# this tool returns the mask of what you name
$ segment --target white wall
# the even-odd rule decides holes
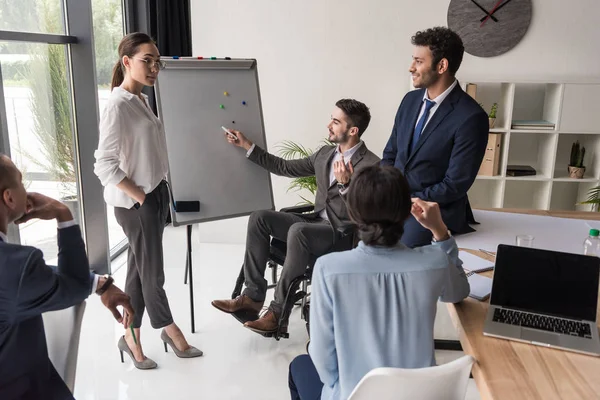
[[[373,151],[380,155],[390,133],[395,112],[410,83],[407,70],[412,56],[411,37],[416,31],[439,25],[445,25],[449,0],[408,1],[404,0],[300,0],[192,0],[193,56],[257,58],[268,146],[274,152],[274,145],[284,140],[293,140],[310,147],[316,147],[326,135],[326,125],[335,102],[342,97],[352,97],[364,102],[371,108],[372,122],[363,139]],[[600,9],[597,0],[533,0],[533,18],[529,30],[520,44],[508,53],[495,58],[477,58],[466,54],[458,76],[474,80],[597,80],[600,76],[600,54],[597,43],[600,33],[596,15]],[[245,219],[207,224],[200,229],[201,241],[245,241]],[[286,193],[289,179],[273,177],[276,208],[295,204],[299,199],[295,193]]]

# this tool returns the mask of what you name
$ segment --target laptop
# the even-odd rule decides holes
[[[600,269],[600,258],[596,257],[508,245],[498,245],[490,303],[483,330],[484,335],[599,356],[600,352],[600,343],[597,324],[597,312]]]

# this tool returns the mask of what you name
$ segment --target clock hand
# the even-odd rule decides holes
[[[499,22],[498,21],[494,16],[487,12],[487,10],[480,5],[474,0],[471,0],[476,6],[495,22]]]
[[[507,0],[497,8],[494,12],[494,13],[498,11],[503,8],[506,4],[510,3],[513,0]],[[480,19],[480,22],[483,22],[486,18],[488,16],[485,16]],[[494,14],[489,14],[492,15]]]
[[[504,1],[502,0],[498,0],[497,2],[491,11],[490,14],[493,14],[501,3]],[[483,27],[483,26],[489,17],[487,16],[486,15],[485,19],[480,26],[480,28]]]

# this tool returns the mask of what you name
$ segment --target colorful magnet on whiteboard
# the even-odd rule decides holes
[[[229,94],[226,90],[224,93],[224,96],[228,96]]]
[[[179,56],[174,56],[171,58],[175,59],[179,59]]]
[[[199,56],[198,55],[197,59],[201,60],[205,58],[203,56]]]
[[[242,101],[242,105],[246,105],[247,104],[246,101]]]
[[[222,109],[223,109],[226,107],[222,104],[221,103],[219,107]]]
[[[232,121],[233,124],[235,124],[235,121]]]
[[[217,57],[212,57],[209,59],[213,60],[217,60]]]

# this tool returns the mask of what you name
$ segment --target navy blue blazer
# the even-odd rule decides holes
[[[58,264],[56,268],[46,265],[41,251],[33,247],[10,244],[0,241],[0,399],[6,400],[19,399],[47,399],[58,400],[73,399],[73,396],[49,360],[43,323],[41,314],[48,311],[64,309],[82,302],[89,296],[93,280],[79,226],[74,226],[58,230]]]
[[[415,90],[406,94],[401,103],[397,112],[391,136],[384,150],[381,165],[392,165],[399,169],[407,179],[412,196],[439,203],[443,219],[450,230],[456,233],[472,232],[467,216],[471,213],[467,198],[467,192],[474,181],[479,169],[487,146],[489,127],[488,116],[475,100],[463,91],[458,83],[442,103],[428,122],[417,143],[414,151],[410,154],[411,140],[423,100],[425,89]]]

